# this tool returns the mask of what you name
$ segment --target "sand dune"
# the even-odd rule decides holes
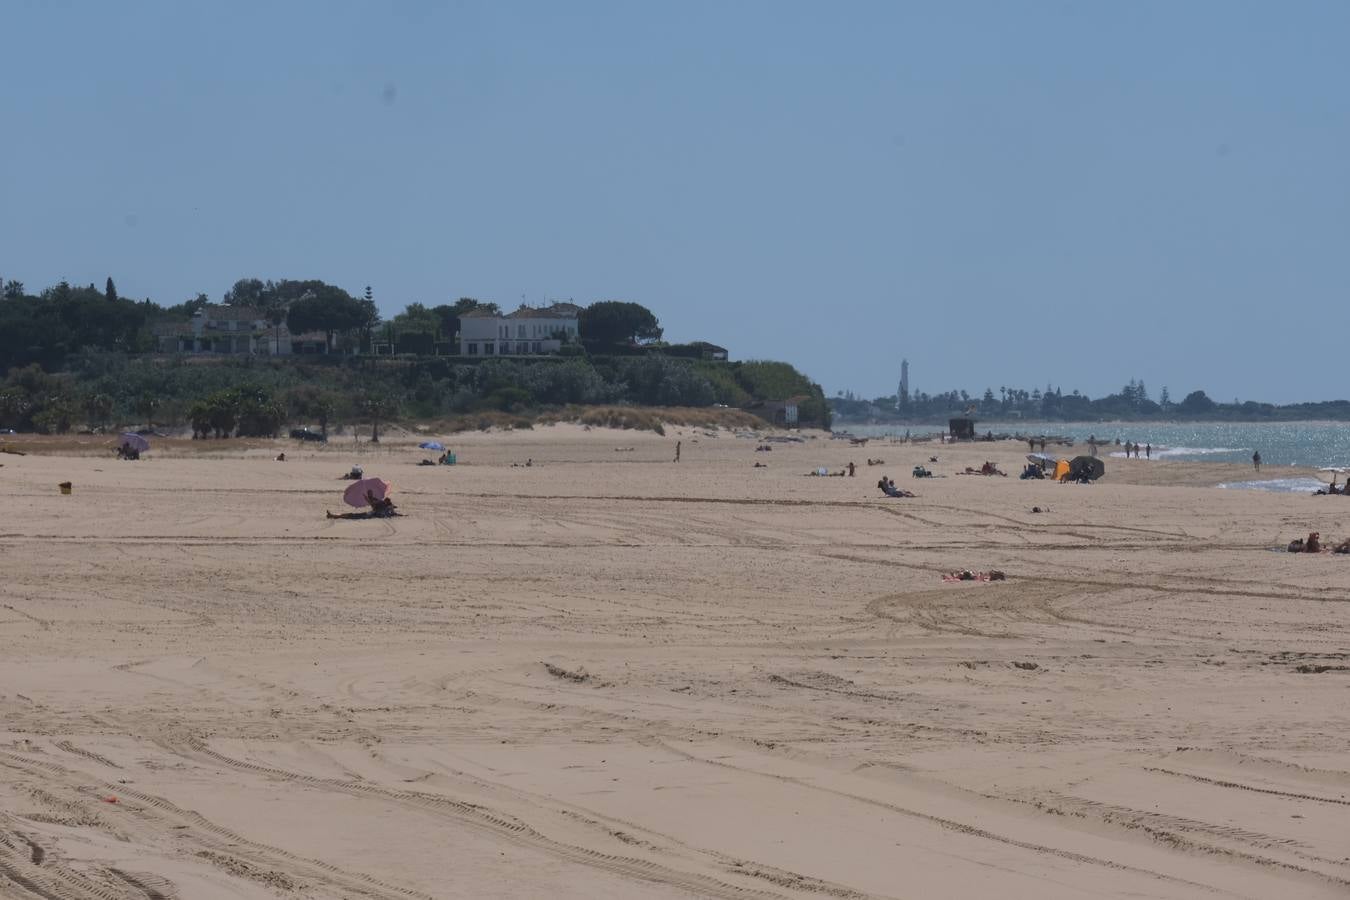
[[[1350,500],[1213,489],[1251,474],[1236,466],[1109,460],[1107,480],[1085,487],[954,474],[989,458],[1016,474],[1022,445],[852,447],[820,436],[757,454],[754,440],[690,429],[664,436],[558,427],[448,438],[462,465],[420,469],[412,436],[372,446],[165,442],[140,463],[113,461],[100,440],[21,440],[30,456],[0,456],[6,512],[0,527],[0,896],[60,898],[436,897],[1017,898],[1345,897],[1350,891],[1350,557],[1275,552],[1295,536],[1350,537]],[[338,521],[342,471],[354,462],[395,483],[402,518]],[[851,478],[802,478],[806,470],[886,457]],[[944,584],[944,571],[1003,569],[1007,582]],[[884,499],[873,485],[883,470],[920,497]],[[939,480],[908,477],[932,453]]]

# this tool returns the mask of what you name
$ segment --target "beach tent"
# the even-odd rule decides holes
[[[1069,464],[1069,479],[1075,481],[1085,478],[1091,481],[1095,481],[1104,475],[1105,468],[1104,464],[1100,458],[1091,456],[1077,456]]]
[[[951,439],[956,440],[975,440],[975,419],[968,417],[954,417],[949,420],[949,431]]]
[[[1053,477],[1056,480],[1062,481],[1068,477],[1070,472],[1071,467],[1070,462],[1066,459],[1060,459],[1055,463]]]

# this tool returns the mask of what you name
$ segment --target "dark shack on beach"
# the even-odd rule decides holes
[[[949,419],[949,429],[950,435],[953,440],[975,440],[975,419],[968,417],[958,417]]]

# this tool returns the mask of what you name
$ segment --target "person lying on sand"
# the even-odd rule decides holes
[[[378,513],[372,510],[335,514],[330,511],[326,511],[326,517],[329,519],[335,519],[356,520],[389,517],[394,516],[400,516],[403,514],[393,511],[382,513]]]
[[[285,452],[281,452],[275,457],[275,461],[286,462],[286,457]]]
[[[1006,580],[1006,574],[999,570],[991,570],[987,572],[974,572],[969,569],[944,574],[941,579],[945,582],[974,581],[990,582]]]
[[[371,508],[367,511],[352,513],[335,514],[330,511],[326,511],[326,517],[330,519],[359,519],[383,517],[388,517],[398,515],[396,506],[390,497],[376,498],[371,490],[367,490],[365,496],[366,501]]]

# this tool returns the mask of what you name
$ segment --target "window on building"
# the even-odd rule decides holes
[[[494,355],[494,345],[491,341],[484,344],[483,352],[484,350],[484,355]]]
[[[533,344],[533,353],[542,353],[542,343],[539,341],[535,341]]]
[[[467,344],[467,355],[478,355],[478,344],[472,342]]]

